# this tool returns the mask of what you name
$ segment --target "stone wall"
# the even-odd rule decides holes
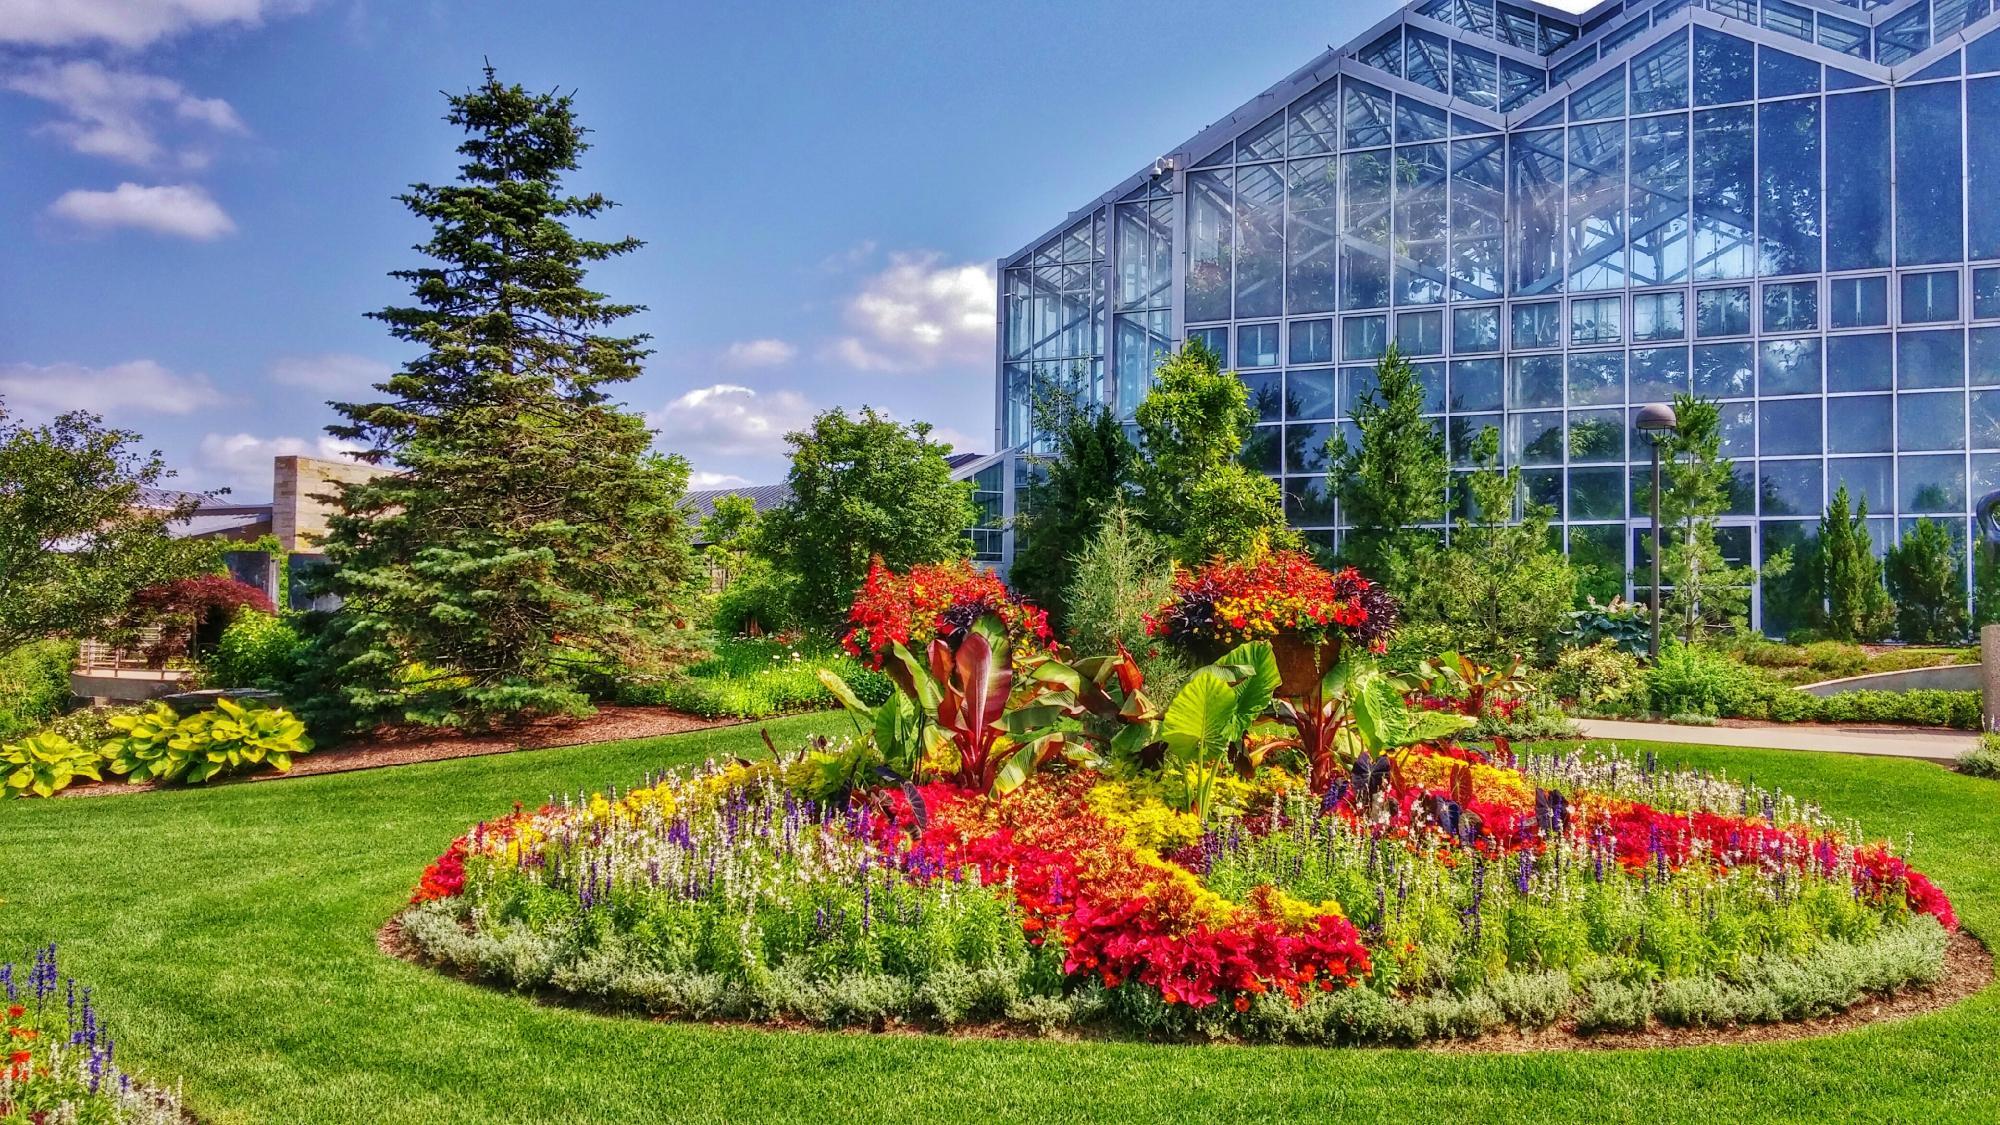
[[[365,481],[383,473],[383,469],[342,461],[333,461],[300,456],[279,456],[274,461],[274,480],[272,530],[286,552],[316,553],[327,528],[327,516],[332,506],[330,498],[337,490],[336,484]]]

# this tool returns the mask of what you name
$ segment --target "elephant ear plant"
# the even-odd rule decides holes
[[[1215,786],[1224,771],[1233,764],[1240,772],[1252,773],[1273,743],[1255,738],[1258,725],[1272,706],[1281,677],[1270,643],[1257,642],[1237,647],[1214,664],[1198,670],[1168,706],[1161,728],[1168,764],[1181,768],[1188,781],[1188,803],[1199,819],[1206,822],[1213,805]]]

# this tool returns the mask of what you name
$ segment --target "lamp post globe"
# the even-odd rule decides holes
[[[1659,655],[1661,634],[1660,595],[1662,541],[1661,516],[1662,477],[1661,466],[1661,446],[1667,436],[1677,428],[1678,420],[1673,407],[1664,403],[1652,403],[1640,408],[1634,420],[1635,427],[1652,438],[1651,513],[1652,520],[1651,583],[1649,593],[1651,628],[1649,643],[1649,656],[1656,663]]]

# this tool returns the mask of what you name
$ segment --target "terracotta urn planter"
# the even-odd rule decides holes
[[[1270,640],[1281,678],[1278,696],[1291,699],[1306,699],[1314,694],[1325,671],[1339,659],[1342,644],[1338,638],[1330,638],[1317,646],[1301,634],[1284,633]],[[1194,647],[1192,654],[1201,664],[1214,663],[1236,647],[1215,642]]]

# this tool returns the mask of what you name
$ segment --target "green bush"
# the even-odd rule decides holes
[[[63,713],[72,696],[70,674],[77,657],[77,643],[66,640],[45,640],[24,645],[0,657],[0,740],[12,739],[34,731]]]
[[[754,629],[767,633],[780,632],[797,625],[792,608],[795,603],[795,581],[767,564],[757,562],[748,566],[710,600],[708,611],[708,625],[719,637],[741,637]]]
[[[205,680],[213,686],[228,688],[255,688],[282,692],[291,687],[298,677],[308,641],[291,622],[281,617],[245,609],[226,629],[205,664]]]
[[[183,717],[162,703],[138,712],[113,716],[108,723],[118,734],[96,750],[110,770],[133,781],[179,781],[198,784],[222,776],[267,764],[281,772],[290,770],[293,757],[308,753],[314,748],[303,723],[288,710],[221,699],[215,708]]]
[[[1963,753],[1956,761],[1959,771],[1977,777],[2000,778],[2000,735],[1989,732],[1982,735],[1979,745]]]
[[[1645,710],[1649,696],[1648,679],[1637,658],[1608,639],[1586,647],[1566,650],[1558,658],[1548,681],[1548,691],[1558,699],[1569,702],[1588,712],[1603,714],[1628,714]]]
[[[67,738],[51,732],[43,732],[0,747],[0,797],[49,797],[66,788],[77,778],[101,780],[99,755],[94,749],[78,745]]]
[[[895,690],[887,676],[842,653],[808,650],[771,640],[738,639],[719,643],[713,656],[673,676],[621,685],[616,701],[630,705],[663,706],[707,718],[754,719],[801,711],[834,709],[841,705],[818,679],[818,670],[827,667],[843,678],[867,703],[880,704]]]
[[[1758,678],[1749,668],[1710,648],[1674,643],[1664,648],[1657,662],[1646,675],[1653,710],[1664,713],[1688,712],[1707,715],[1728,715],[1756,693]]]

